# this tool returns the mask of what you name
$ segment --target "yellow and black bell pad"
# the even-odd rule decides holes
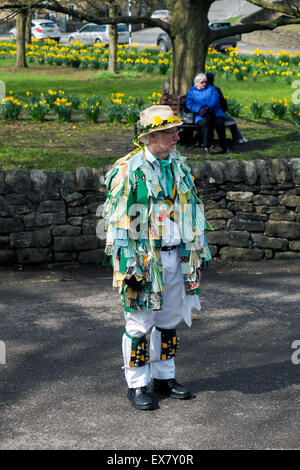
[[[155,327],[161,334],[161,360],[167,360],[172,358],[175,357],[178,344],[178,340],[177,336],[176,329],[163,329],[156,326]]]
[[[149,355],[147,342],[146,335],[145,335],[141,337],[134,337],[125,332],[126,336],[131,339],[131,349],[129,367],[142,367],[149,363]]]

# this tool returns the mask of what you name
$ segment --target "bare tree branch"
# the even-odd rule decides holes
[[[277,11],[290,16],[296,16],[299,14],[300,10],[300,4],[299,0],[284,0],[280,1],[254,0],[249,0],[249,2],[253,4],[261,7],[267,9]]]
[[[221,29],[216,31],[209,31],[207,40],[209,44],[210,43],[217,39],[237,34],[244,34],[249,33],[254,31],[265,30],[273,30],[278,27],[287,25],[296,24],[300,24],[300,17],[296,18],[292,18],[283,15],[275,19],[264,21],[259,21],[251,23],[235,25],[231,27],[225,29]]]

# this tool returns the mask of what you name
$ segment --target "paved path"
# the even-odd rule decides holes
[[[133,409],[126,397],[126,387],[123,377],[120,343],[123,332],[123,316],[118,294],[111,291],[111,271],[93,267],[61,269],[26,268],[22,271],[4,269],[0,271],[0,339],[6,344],[6,365],[0,365],[0,449],[102,449],[128,450],[137,449],[162,450],[299,448],[300,418],[299,414],[300,366],[292,363],[293,342],[300,339],[299,327],[300,313],[300,264],[292,261],[266,261],[233,263],[212,262],[203,275],[202,286],[202,312],[195,315],[190,330],[183,324],[178,327],[182,345],[177,357],[177,375],[179,380],[189,386],[193,393],[193,399],[182,402],[153,395],[157,406],[153,412],[144,412]]]

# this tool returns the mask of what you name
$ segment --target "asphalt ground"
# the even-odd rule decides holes
[[[95,266],[41,269],[30,267],[0,270],[0,345],[6,345],[5,364],[0,364],[0,450],[35,450],[93,450],[167,450],[292,449],[299,448],[300,419],[299,412],[300,369],[298,349],[292,349],[300,338],[300,262],[270,260],[258,262],[211,262],[202,277],[201,312],[194,313],[192,328],[180,323],[178,330],[181,342],[176,361],[177,379],[192,390],[192,399],[183,401],[157,395],[150,391],[155,403],[154,411],[140,411],[133,408],[126,395],[127,391],[122,369],[121,344],[124,323],[121,303],[118,294],[111,289],[111,273],[109,269]]]

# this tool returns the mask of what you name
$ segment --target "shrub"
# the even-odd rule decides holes
[[[19,116],[22,109],[22,105],[20,104],[19,100],[10,95],[2,100],[1,109],[1,111],[5,120],[17,120]]]
[[[263,113],[265,109],[265,104],[255,100],[250,106],[250,111],[252,112],[254,119],[258,119],[261,118]]]
[[[72,110],[77,110],[79,108],[81,101],[80,97],[78,95],[74,94],[70,94],[66,96],[67,100],[72,103]]]
[[[121,100],[117,101],[117,99],[113,100],[115,101],[109,101],[106,106],[105,111],[105,115],[110,122],[119,122],[125,117],[126,107],[122,104]]]
[[[269,108],[272,114],[274,119],[279,120],[283,118],[286,113],[287,109],[287,103],[282,100],[272,99],[272,102]]]
[[[240,103],[234,98],[227,98],[227,102],[228,106],[227,110],[230,115],[237,117],[239,116],[241,111],[243,107],[244,106]]]
[[[59,121],[69,122],[71,120],[72,106],[72,102],[70,101],[66,98],[60,98],[58,97],[55,101],[53,105],[53,107]]]
[[[87,122],[95,123],[98,121],[102,108],[102,97],[98,96],[91,96],[84,102],[82,106],[85,117]]]
[[[36,122],[40,122],[44,121],[46,113],[48,112],[49,108],[49,107],[45,99],[39,100],[32,99],[30,103],[29,104],[25,104],[24,107],[28,111],[31,116],[32,120]]]
[[[300,106],[292,103],[289,108],[290,113],[296,127],[299,128],[300,128]]]
[[[59,99],[64,97],[64,92],[61,90],[58,91],[49,89],[48,90],[44,95],[45,99],[47,103],[51,109],[54,109],[54,103],[59,97]]]

